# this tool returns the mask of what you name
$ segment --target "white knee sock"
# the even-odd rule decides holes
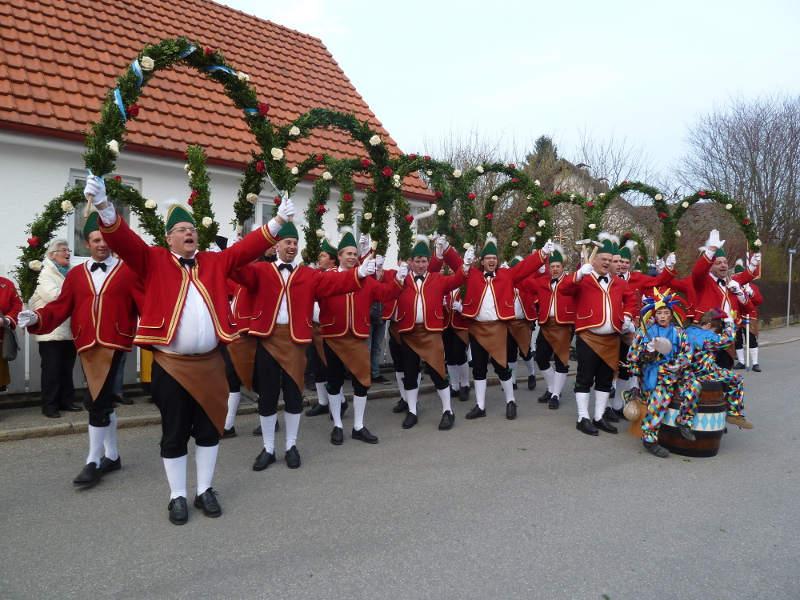
[[[535,362],[533,358],[531,358],[523,361],[526,367],[528,374],[529,377],[535,375]]]
[[[487,384],[485,379],[483,380],[474,380],[475,395],[478,407],[485,410],[485,402],[486,390]]]
[[[289,450],[292,446],[296,445],[301,415],[300,413],[294,414],[285,412],[284,416],[286,432],[286,450]]]
[[[551,394],[555,395],[560,397],[567,379],[567,373],[562,373],[555,371],[551,374],[552,380],[552,388]]]
[[[541,371],[541,373],[547,385],[547,389],[551,394],[555,394],[554,387],[554,374],[555,372],[553,366],[548,366],[548,368]]]
[[[757,347],[755,348],[750,348],[749,351],[751,366],[757,364],[758,364],[758,349]]]
[[[590,393],[584,392],[576,392],[575,395],[578,411],[578,422],[584,418],[590,419],[588,410],[590,399]]]
[[[328,394],[329,399],[330,413],[333,419],[335,427],[343,428],[341,413],[341,409],[344,399],[343,395],[341,392],[337,394]]]
[[[110,415],[110,424],[107,428],[106,436],[103,441],[105,457],[109,458],[109,460],[116,460],[119,456],[117,445],[117,416],[115,412]]]
[[[318,397],[318,404],[326,407],[329,403],[327,388],[325,386],[325,382],[320,383],[315,383],[316,388]]]
[[[402,400],[406,400],[406,392],[404,388],[404,384],[403,380],[404,378],[402,372],[395,372],[396,378],[398,384],[400,395]]]
[[[452,411],[451,404],[451,399],[449,390],[450,389],[446,388],[441,390],[437,390],[437,393],[442,403],[442,412]]]
[[[624,404],[624,392],[627,391],[629,384],[628,380],[617,379],[616,386],[616,391],[615,396],[612,402],[612,408],[618,410],[622,409]]]
[[[354,418],[354,429],[357,431],[361,430],[364,426],[363,422],[364,418],[367,399],[367,396],[354,396],[353,398]]]
[[[86,460],[86,464],[93,462],[99,466],[104,446],[104,441],[109,427],[97,427],[90,425],[88,426],[89,442],[89,452]]]
[[[170,489],[170,499],[181,497],[187,498],[186,483],[186,477],[187,455],[175,458],[163,458],[163,461]]]
[[[275,425],[277,421],[277,413],[269,416],[261,416],[259,417],[262,429],[262,435],[264,448],[267,453],[274,454],[275,442]]]
[[[608,403],[610,392],[600,392],[596,390],[594,391],[595,398],[595,404],[594,408],[595,420],[599,420],[602,418]]]
[[[628,389],[638,388],[639,386],[639,381],[637,377],[632,375],[631,375],[628,381]]]
[[[470,387],[469,378],[469,366],[468,361],[458,366],[459,372],[459,383],[460,387]]]
[[[515,401],[514,395],[513,384],[512,380],[510,379],[506,381],[501,381],[501,387],[505,394],[505,398],[507,403]]]
[[[741,349],[736,349],[735,351],[738,363],[745,364],[745,359],[744,350],[743,348]]]
[[[516,361],[514,362],[510,362],[508,363],[508,367],[511,372],[511,378],[510,380],[513,384],[517,382],[517,363]]]
[[[216,464],[219,445],[212,446],[196,446],[195,451],[197,487],[197,495],[201,494],[211,487]]]
[[[406,390],[406,400],[408,404],[409,408],[409,412],[415,415],[417,414],[417,408],[419,388],[411,390]]]
[[[450,379],[449,383],[451,388],[455,391],[459,391],[459,367],[455,365],[447,365],[447,369]]]
[[[239,407],[241,396],[241,392],[230,392],[228,399],[228,411],[225,422],[224,429],[231,429],[234,425],[236,415]]]

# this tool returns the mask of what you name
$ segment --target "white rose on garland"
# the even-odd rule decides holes
[[[491,198],[491,199],[493,202],[497,202],[499,200],[498,196],[494,195]]]
[[[599,198],[603,198],[605,195],[605,193],[601,193],[598,196]]]
[[[156,208],[157,205],[155,201],[151,200],[147,200],[145,203],[145,208],[152,210]]]
[[[428,176],[432,176],[433,172],[432,170],[427,170],[426,173]]]
[[[529,206],[526,208],[526,212],[529,213],[533,212],[534,209],[532,207]]]
[[[478,226],[479,223],[477,219],[474,218],[469,221],[469,225],[472,227],[474,227]]]
[[[190,166],[187,162],[184,166],[184,170],[185,172],[189,172],[190,170]]]
[[[754,242],[754,246],[760,247],[762,244],[761,240],[760,239],[756,239]]]
[[[395,181],[393,185],[395,186],[393,187],[400,188],[402,186],[402,182],[398,181]]]
[[[369,140],[369,144],[373,146],[377,146],[381,144],[381,138],[377,134],[372,136]]]
[[[541,220],[538,222],[538,226],[540,227],[544,227],[546,223],[546,221],[545,220]]]
[[[680,230],[676,230],[675,232],[675,236],[677,237],[681,237],[681,233]]]
[[[453,177],[456,178],[460,178],[461,174],[462,176],[462,171],[459,169],[455,169],[453,172]]]
[[[289,131],[289,135],[294,136],[294,137],[299,136],[301,132],[299,128],[296,126],[292,126]]]
[[[343,214],[339,214],[337,217],[337,220],[342,221],[344,220],[345,216]]]
[[[68,200],[66,200],[61,203],[61,207],[62,211],[66,213],[71,212],[74,208],[73,204]]]
[[[213,219],[209,217],[204,217],[202,220],[202,225],[207,228],[210,227],[213,223]]]
[[[372,213],[366,212],[368,213],[364,213],[363,216],[364,220],[371,220],[372,218]]]
[[[684,208],[688,208],[689,207],[689,203],[685,201],[680,205]]]
[[[240,72],[239,72],[237,78],[238,76],[239,81],[245,82],[249,82],[250,78],[246,73]]]
[[[663,198],[662,193],[661,195],[660,193],[655,195],[654,199],[658,201],[662,200]]]
[[[469,243],[464,243],[463,246],[464,249],[467,250],[471,247],[471,244]]]
[[[726,210],[731,210],[733,206],[732,204],[728,204],[725,206]]]
[[[253,193],[248,193],[246,197],[247,200],[252,204],[256,204],[258,201],[259,197],[257,194]]]
[[[538,187],[540,187],[540,182],[538,179],[534,181],[534,184]]]
[[[570,197],[571,200],[574,200],[575,198],[575,194],[571,194]]]
[[[484,168],[480,165],[476,167],[476,172],[480,173],[478,174],[483,174],[484,172]]]
[[[512,241],[511,244],[512,247],[517,247],[519,245],[517,241]]]
[[[154,61],[151,57],[147,56],[143,56],[139,62],[140,66],[143,71],[149,71],[153,69],[155,65]]]
[[[322,178],[326,181],[330,181],[332,178],[332,176],[330,172],[326,171],[324,173],[323,171]]]
[[[386,208],[386,212],[390,214],[391,214],[392,210],[393,210],[391,206],[387,206]]]
[[[438,216],[443,216],[445,215],[445,211],[444,209],[440,209],[437,213]]]
[[[284,156],[284,151],[279,148],[272,148],[271,151],[271,155],[273,159],[277,161],[281,160]]]
[[[325,232],[323,229],[319,229],[315,231],[318,238],[322,238],[325,237]]]
[[[40,271],[42,267],[42,262],[38,260],[33,260],[28,263],[29,268],[34,271]]]
[[[400,179],[400,175],[395,173],[393,176],[393,178],[395,181],[399,181]]]
[[[298,175],[299,174],[299,170],[298,167],[294,167],[291,169],[291,173],[294,175]]]
[[[115,155],[119,155],[120,150],[118,142],[115,140],[110,140],[107,144],[107,148]]]
[[[597,226],[593,223],[592,223],[588,226],[590,230],[595,230]]]
[[[189,179],[193,178],[194,174],[194,172],[190,170],[187,173]]]

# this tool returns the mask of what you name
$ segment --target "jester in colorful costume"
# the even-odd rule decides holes
[[[726,418],[727,422],[738,426],[742,429],[752,429],[753,425],[745,419],[743,402],[744,394],[743,377],[729,369],[719,367],[716,362],[716,353],[720,350],[728,347],[734,342],[736,326],[733,320],[721,309],[715,308],[704,313],[687,331],[687,336],[692,347],[691,370],[695,372],[698,381],[718,381],[722,383],[728,405]]]
[[[673,317],[681,326],[683,316],[679,298],[668,289],[663,295],[654,288],[654,297],[645,299],[641,314],[641,326],[638,330],[627,355],[630,371],[640,379],[643,393],[647,403],[647,413],[642,424],[642,439],[644,448],[659,458],[667,458],[669,451],[657,443],[659,427],[675,394],[679,394],[681,398],[679,413],[676,419],[676,426],[684,437],[692,442],[696,439],[692,431],[692,422],[701,388],[699,383],[689,368],[692,355],[691,346],[682,327],[671,324]]]

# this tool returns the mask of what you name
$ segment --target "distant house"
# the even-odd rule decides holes
[[[29,224],[46,203],[86,177],[82,159],[84,134],[98,118],[105,92],[145,45],[183,36],[219,50],[231,64],[248,74],[261,102],[270,105],[270,118],[283,125],[315,106],[354,113],[360,121],[369,121],[388,143],[393,156],[402,153],[319,39],[205,0],[181,0],[165,3],[101,3],[64,2],[60,0],[16,0],[0,4],[3,26],[0,30],[0,191],[4,235],[0,237],[0,275],[7,275],[15,265]],[[157,74],[141,94],[139,119],[129,122],[127,144],[117,161],[117,175],[160,205],[171,199],[185,201],[190,191],[184,169],[184,152],[190,144],[202,145],[207,151],[213,208],[223,236],[232,236],[233,205],[240,184],[239,177],[257,144],[237,109],[217,84],[183,65]],[[364,151],[341,131],[317,130],[311,137],[291,144],[285,153],[289,162],[300,162],[314,152],[326,152],[337,157],[361,157]],[[404,180],[404,193],[415,208],[427,207],[433,196],[415,173]],[[72,215],[60,236],[69,239],[72,248],[83,250],[76,233],[82,225],[80,215]],[[273,192],[266,187],[256,207],[255,222],[265,222],[271,213]],[[310,197],[313,180],[321,170],[299,185],[294,197],[300,213]],[[325,229],[332,236],[336,230],[335,209],[326,214]],[[30,371],[38,381],[37,355],[31,352]],[[361,193],[355,194],[356,213],[360,210]],[[72,261],[80,263],[82,253],[77,251]],[[11,388],[19,387],[19,374]]]

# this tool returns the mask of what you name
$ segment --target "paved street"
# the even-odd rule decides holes
[[[755,430],[729,429],[717,458],[688,460],[674,454],[664,461],[643,452],[639,440],[625,433],[590,438],[574,430],[576,410],[569,391],[561,410],[551,411],[520,385],[518,420],[506,421],[499,386],[489,386],[488,418],[467,422],[462,417],[473,404],[454,401],[457,420],[453,431],[438,432],[438,398],[425,394],[418,427],[404,431],[387,398],[369,403],[366,424],[381,440],[373,447],[347,438],[343,447],[330,446],[328,417],[303,418],[298,443],[304,466],[292,472],[283,464],[283,433],[278,433],[278,462],[259,474],[250,470],[260,442],[249,434],[258,421],[254,414],[239,416],[239,437],[222,442],[215,482],[224,514],[213,521],[191,508],[189,524],[178,528],[167,521],[168,487],[158,452],[159,426],[148,426],[119,430],[123,467],[89,490],[75,491],[70,481],[82,467],[87,445],[85,434],[0,442],[0,494],[2,543],[0,547],[0,596],[5,599],[164,598],[415,598],[670,599],[675,598],[796,600],[800,595],[800,485],[797,474],[800,372],[800,342],[762,348],[762,373],[746,374],[746,407]],[[190,454],[189,494],[194,494],[193,458]]]

